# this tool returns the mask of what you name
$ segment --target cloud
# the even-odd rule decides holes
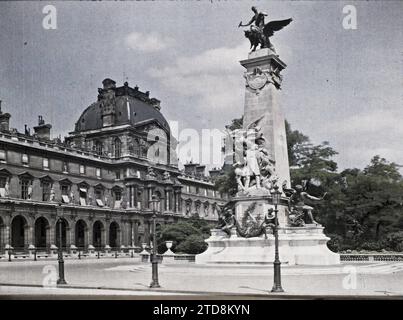
[[[169,37],[164,37],[159,34],[155,32],[148,34],[144,34],[137,32],[133,32],[125,37],[125,44],[133,50],[143,52],[156,52],[165,49],[174,45],[174,40]]]
[[[390,110],[380,109],[372,110],[363,113],[357,114],[347,119],[342,120],[329,126],[327,130],[344,135],[361,134],[359,135],[370,134],[376,134],[378,135],[384,132],[390,135],[394,134],[403,136],[403,127],[401,124],[401,116]]]
[[[148,75],[155,79],[159,80],[161,84],[174,94],[183,97],[192,99],[192,108],[196,113],[202,110],[207,119],[211,114],[217,120],[217,115],[230,110],[234,110],[234,106],[240,109],[243,103],[244,95],[243,87],[244,83],[243,74],[243,69],[237,61],[245,59],[248,46],[246,43],[242,43],[235,47],[221,47],[207,50],[192,56],[180,56],[169,66],[161,68],[152,68],[147,71]],[[218,125],[223,127],[223,122]],[[229,121],[228,117],[225,121]]]
[[[379,155],[389,160],[403,165],[403,149],[401,145],[401,140],[403,136],[403,128],[401,125],[401,118],[396,111],[384,109],[375,109],[354,115],[346,119],[341,119],[330,124],[326,124],[326,127],[321,128],[323,132],[327,136],[333,136],[334,147],[339,151],[338,159],[341,168],[352,167],[358,167],[362,168],[369,164],[370,159],[375,155]]]

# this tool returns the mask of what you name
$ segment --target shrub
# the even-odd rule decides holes
[[[328,242],[327,244],[329,249],[334,252],[339,252],[343,250],[343,237],[339,236],[341,235],[334,234],[330,234],[327,236],[331,238]]]
[[[399,232],[395,232],[388,234],[386,242],[388,248],[394,251],[398,251],[399,252],[403,251],[403,231],[397,231]]]
[[[202,236],[194,234],[195,235],[190,235],[187,239],[179,244],[176,248],[177,252],[181,252],[189,254],[197,254],[201,253],[206,250],[208,245],[207,244]]]

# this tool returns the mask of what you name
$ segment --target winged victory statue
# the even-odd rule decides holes
[[[292,20],[292,18],[287,19],[283,20],[271,21],[266,24],[264,20],[268,13],[260,12],[254,5],[251,9],[252,9],[254,15],[248,23],[244,24],[243,25],[242,20],[237,27],[245,27],[250,26],[250,30],[245,30],[245,37],[249,39],[251,47],[253,53],[260,44],[260,48],[268,48],[275,52],[274,47],[270,41],[270,37],[273,36],[274,32],[278,31],[288,25]]]

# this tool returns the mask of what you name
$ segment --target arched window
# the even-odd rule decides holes
[[[114,143],[114,148],[115,158],[117,158],[121,157],[121,146],[122,148],[121,142],[119,138],[115,138]]]

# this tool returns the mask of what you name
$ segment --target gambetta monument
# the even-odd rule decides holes
[[[196,256],[196,263],[201,264],[221,263],[252,264],[272,263],[274,259],[274,242],[273,229],[274,223],[272,190],[277,189],[282,193],[278,207],[278,225],[280,261],[284,264],[328,265],[340,263],[339,255],[330,251],[326,244],[329,239],[323,232],[324,228],[314,220],[312,207],[307,204],[323,199],[308,194],[300,184],[291,188],[284,117],[277,98],[280,93],[282,78],[281,71],[287,66],[279,57],[269,39],[276,32],[291,23],[292,19],[273,21],[265,23],[264,19],[267,14],[252,7],[255,16],[246,24],[239,23],[239,27],[249,27],[244,36],[250,40],[252,49],[247,59],[239,62],[245,69],[245,94],[243,128],[229,133],[232,141],[233,159],[238,192],[221,210],[217,227],[211,230],[211,237],[207,239],[208,250]]]

